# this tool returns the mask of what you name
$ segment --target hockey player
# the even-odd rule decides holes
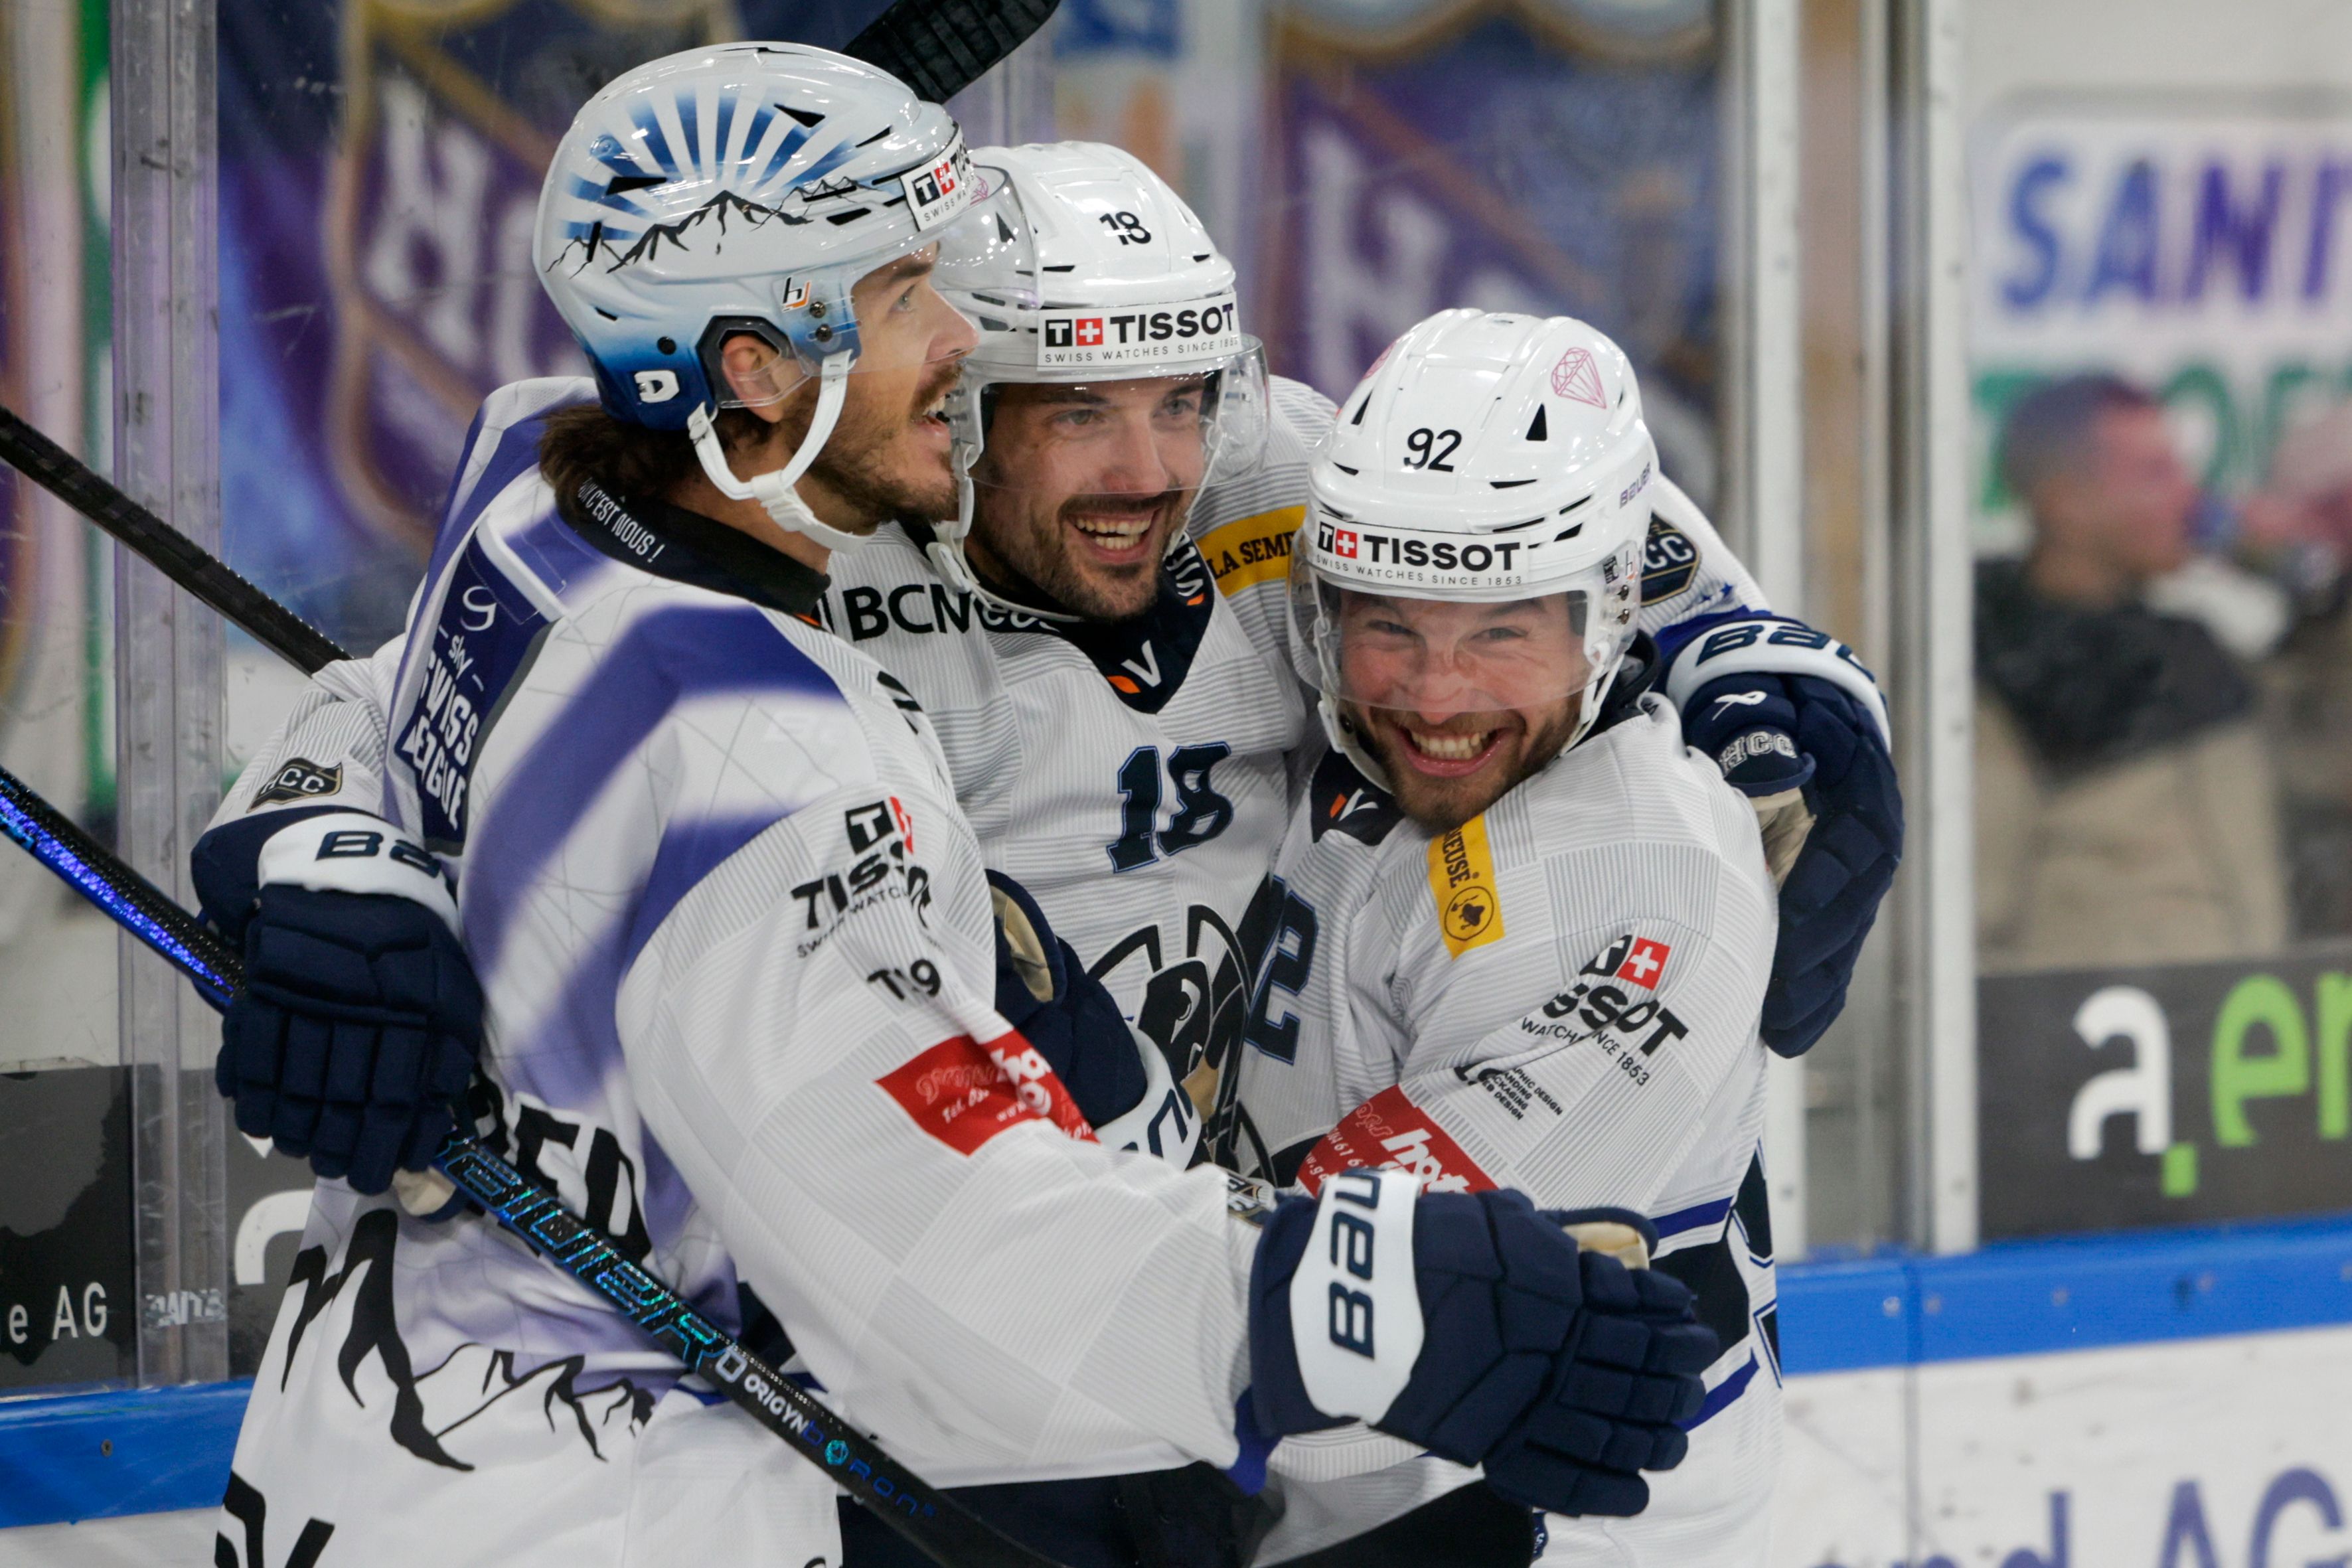
[[[878,73],[821,51],[760,44],[692,52],[630,71],[593,98],[561,143],[541,199],[535,263],[597,370],[601,409],[578,408],[568,385],[526,383],[493,396],[474,430],[403,646],[329,673],[346,763],[274,753],[242,784],[198,857],[208,909],[246,941],[249,988],[226,1021],[222,1070],[247,1131],[378,1169],[427,1149],[481,1037],[479,1119],[493,1143],[730,1326],[763,1300],[842,1406],[932,1476],[1235,1464],[1287,1432],[1360,1419],[1466,1464],[1525,1501],[1580,1511],[1632,1506],[1641,1469],[1671,1467],[1713,1337],[1687,1320],[1687,1293],[1578,1247],[1516,1194],[1421,1194],[1405,1177],[1360,1174],[1244,1224],[1222,1174],[1100,1147],[1064,1078],[988,1004],[994,928],[979,853],[922,710],[884,670],[814,622],[830,552],[856,548],[887,514],[946,510],[950,435],[939,413],[971,331],[929,285],[932,247],[971,198],[969,162],[947,116]],[[838,1562],[831,1487],[730,1406],[709,1404],[603,1302],[479,1220],[428,1225],[332,1180],[322,1184],[239,1442],[217,1560],[242,1563]]]
[[[1281,913],[1237,1075],[1239,1110],[1222,1156],[1244,1170],[1314,1193],[1351,1167],[1403,1168],[1441,1192],[1517,1186],[1560,1208],[1628,1205],[1620,1240],[1693,1286],[1723,1345],[1685,1468],[1654,1482],[1650,1508],[1633,1520],[1551,1520],[1544,1563],[1746,1565],[1762,1562],[1780,1431],[1769,1233],[1759,1152],[1766,1058],[1758,1030],[1776,922],[1774,889],[1750,812],[1657,691],[1655,644],[1635,631],[1641,554],[1657,465],[1630,367],[1613,343],[1580,322],[1453,310],[1410,330],[1349,397],[1333,445],[1314,469],[1314,498],[1292,573],[1292,610],[1332,743],[1291,826],[1270,889]],[[1268,1558],[1286,1558],[1468,1479],[1460,1469],[1421,1460],[1325,1489],[1299,1488]],[[1531,1530],[1466,1492],[1433,1508],[1460,1563],[1526,1561]],[[1849,659],[1819,667],[1851,725],[1884,723],[1876,689]],[[1328,1561],[1365,1565],[1412,1560],[1410,1521],[1333,1552]]]

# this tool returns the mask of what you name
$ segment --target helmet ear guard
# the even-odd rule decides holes
[[[830,551],[851,550],[865,542],[867,536],[847,532],[819,521],[794,488],[822,451],[838,419],[845,403],[853,356],[842,353],[827,360],[820,374],[818,397],[808,432],[785,466],[741,480],[734,473],[707,405],[695,408],[689,416],[688,430],[698,462],[714,487],[731,500],[759,502],[777,525],[805,535]]]

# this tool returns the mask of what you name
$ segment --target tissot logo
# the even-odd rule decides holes
[[[917,179],[915,192],[917,201],[925,205],[934,205],[943,197],[953,194],[958,187],[955,160],[951,157],[939,162]]]
[[[1380,567],[1421,569],[1454,574],[1515,574],[1520,567],[1516,558],[1523,547],[1517,542],[1488,543],[1425,539],[1333,527],[1326,523],[1318,533],[1321,547],[1336,557]],[[1421,580],[1417,573],[1404,574],[1404,580]]]
[[[1075,342],[1077,346],[1085,347],[1098,346],[1103,341],[1103,320],[1097,317],[1079,318],[1075,323]]]

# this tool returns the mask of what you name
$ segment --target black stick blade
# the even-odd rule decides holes
[[[925,100],[940,103],[971,84],[1037,31],[1056,9],[1060,0],[899,0],[849,42],[844,52],[898,77]]]

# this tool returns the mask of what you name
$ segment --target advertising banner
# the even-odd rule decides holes
[[[2082,370],[2112,370],[2144,382],[2173,408],[2210,485],[2234,491],[2261,479],[2277,438],[2304,409],[2352,393],[2352,103],[2252,104],[2168,96],[2021,101],[1987,118],[1972,145],[1973,289],[1970,327],[1981,514],[1990,518],[2011,506],[1994,474],[1993,434],[2009,405],[2045,376]]]
[[[1979,983],[1981,1223],[1986,1238],[2352,1208],[2352,947],[2287,958],[2116,971],[2080,971],[1988,977]]]
[[[89,1067],[0,1074],[0,1393],[37,1384],[78,1384],[126,1379],[134,1372],[136,1313],[131,1232],[132,1183],[128,1075],[122,1068]]]
[[[1787,1437],[1770,1561],[1774,1568],[2333,1568],[2352,1552],[2352,1412],[2342,1393],[2352,1382],[2352,1330],[2338,1328],[1795,1378],[1786,1387]]]

